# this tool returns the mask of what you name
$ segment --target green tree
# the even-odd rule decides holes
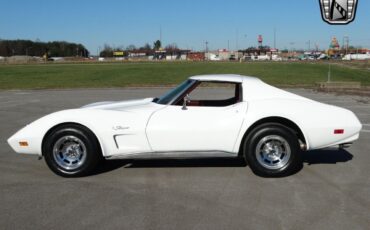
[[[159,50],[162,46],[161,42],[162,41],[159,40],[155,41],[153,47],[155,50]]]
[[[81,56],[86,57],[89,55],[89,51],[81,44],[71,43],[63,41],[42,42],[37,40],[38,41],[24,40],[0,40],[0,56],[24,55],[33,56],[42,56],[47,53],[51,56],[63,57],[70,56]]]
[[[113,57],[113,51],[112,47],[107,44],[106,45],[105,43],[104,48],[100,53],[99,56],[102,57]]]

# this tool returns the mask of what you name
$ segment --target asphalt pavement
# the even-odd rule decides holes
[[[168,89],[160,88],[149,88],[145,89],[99,89],[0,91],[0,229],[180,229],[361,229],[370,229],[370,98],[319,93],[305,89],[289,89],[289,91],[323,102],[341,106],[354,111],[364,125],[360,138],[350,149],[337,151],[321,150],[304,153],[304,167],[296,174],[283,178],[263,178],[255,176],[241,160],[217,160],[213,159],[197,160],[116,161],[109,161],[100,167],[94,175],[81,178],[68,179],[57,176],[50,171],[43,160],[37,160],[36,156],[22,155],[14,153],[6,142],[7,138],[28,123],[46,114],[63,109],[73,108],[97,101],[123,100],[159,96]]]

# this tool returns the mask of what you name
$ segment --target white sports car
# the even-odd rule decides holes
[[[263,176],[284,176],[293,173],[302,163],[302,151],[337,146],[345,147],[358,139],[362,125],[352,111],[321,103],[278,89],[263,82],[257,78],[237,75],[205,75],[192,77],[159,98],[149,98],[138,100],[94,103],[80,108],[56,112],[41,118],[26,126],[7,140],[10,145],[17,153],[34,154],[44,157],[48,166],[57,174],[65,177],[80,176],[91,173],[101,159],[180,158],[213,157],[244,157],[255,174]],[[210,89],[221,89],[225,89],[221,93],[209,95]]]

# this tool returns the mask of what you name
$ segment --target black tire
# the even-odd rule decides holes
[[[254,128],[244,141],[243,151],[247,163],[256,175],[264,177],[279,177],[288,176],[298,171],[302,165],[302,156],[298,138],[291,129],[279,124],[273,123],[266,123]],[[288,154],[288,150],[290,150],[290,154]]]
[[[63,177],[76,177],[85,176],[91,174],[96,167],[98,163],[102,158],[100,146],[96,137],[90,130],[83,126],[74,124],[67,124],[56,128],[46,135],[43,145],[43,155],[48,166],[54,173]],[[62,152],[71,155],[71,152],[74,158],[63,158],[64,154]],[[57,150],[60,142],[61,149],[55,151],[55,147]]]

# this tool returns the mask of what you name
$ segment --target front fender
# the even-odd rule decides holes
[[[133,113],[123,111],[103,110],[71,109],[73,110],[64,110],[47,115],[31,123],[20,130],[8,139],[9,145],[18,153],[42,155],[42,141],[49,130],[58,125],[65,123],[75,123],[85,126],[93,132],[97,138],[100,144],[103,156],[110,154],[115,154],[118,150],[114,138],[115,135],[131,134],[143,135],[146,139],[144,130],[146,123],[145,121],[146,117]],[[126,126],[131,129],[121,130],[116,128],[117,126],[121,127]],[[19,142],[24,142],[28,142],[28,146],[21,146]]]
[[[47,132],[54,127],[61,124],[66,123],[74,123],[82,125],[90,129],[94,133],[95,133],[93,125],[91,125],[89,121],[83,118],[83,114],[77,110],[65,110],[53,113],[40,118],[27,125],[23,128],[18,131],[8,139],[8,143],[13,149],[16,153],[33,154],[42,155],[42,142]],[[20,146],[19,142],[27,142],[29,146]],[[97,136],[100,143],[101,143],[99,136]],[[102,152],[105,150],[102,148]]]

